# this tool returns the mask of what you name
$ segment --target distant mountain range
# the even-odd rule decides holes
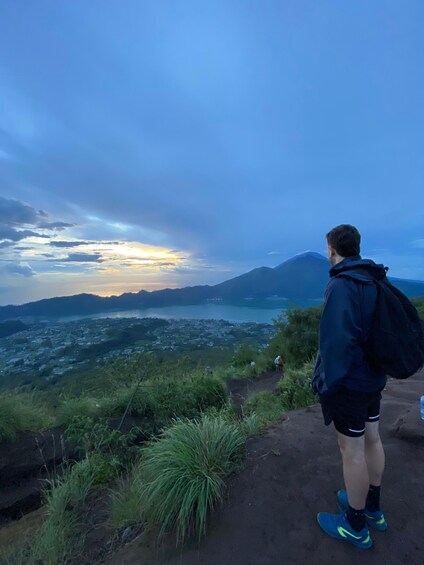
[[[218,302],[275,307],[283,307],[316,305],[322,302],[324,290],[329,278],[329,264],[327,258],[315,252],[307,252],[295,256],[275,268],[261,267],[242,275],[213,286],[206,285],[173,289],[167,289],[150,292],[142,290],[137,293],[125,293],[119,296],[105,297],[89,294],[82,294],[66,297],[59,297],[41,300],[17,306],[8,306],[0,307],[0,320],[33,317],[54,317],[76,315],[84,315],[122,310],[143,309],[153,307],[200,304],[208,302]],[[424,296],[424,281],[413,281],[394,278],[390,278],[391,282],[410,297]]]

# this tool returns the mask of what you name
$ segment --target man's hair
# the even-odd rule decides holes
[[[354,226],[347,224],[342,224],[332,229],[326,236],[328,244],[335,249],[338,255],[342,257],[348,257],[360,255],[360,246],[361,236],[358,230]]]

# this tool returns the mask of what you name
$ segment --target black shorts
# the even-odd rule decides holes
[[[361,437],[365,432],[365,422],[378,422],[380,415],[380,410],[381,390],[373,392],[365,392],[348,389],[341,389],[332,396],[321,396],[320,399],[325,425],[329,425],[333,421],[337,431],[346,436],[353,437]]]

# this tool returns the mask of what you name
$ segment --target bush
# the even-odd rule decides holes
[[[238,367],[244,367],[250,364],[251,361],[255,361],[259,353],[251,347],[248,343],[242,343],[236,351],[233,357],[230,361],[233,366]]]
[[[47,428],[52,425],[54,421],[52,417],[48,415],[46,407],[37,401],[33,394],[9,394],[0,396],[0,443],[8,441],[14,441],[18,433],[28,431],[38,431]]]
[[[172,418],[179,417],[195,418],[206,408],[214,406],[219,408],[225,404],[227,399],[227,391],[225,386],[221,380],[214,375],[200,376],[193,375],[177,379],[171,378],[158,378],[151,382],[155,384],[151,391],[156,421],[163,425]]]
[[[151,396],[151,383],[148,381],[138,383],[140,384],[135,383],[131,386],[124,386],[119,388],[107,396],[99,400],[104,415],[109,417],[123,414],[129,404],[128,414],[140,416],[152,416],[154,409],[153,400]]]
[[[197,533],[199,537],[205,532],[207,513],[222,498],[225,486],[224,480],[235,468],[240,459],[244,438],[237,425],[228,423],[225,418],[219,416],[212,418],[203,414],[198,421],[176,420],[174,425],[164,431],[159,438],[143,449],[143,460],[140,471],[143,483],[141,500],[144,514],[149,524],[159,525],[161,535],[168,531],[177,531],[177,540],[183,541],[189,533]]]
[[[411,299],[411,301],[414,305],[417,310],[418,314],[420,318],[424,325],[424,297],[416,297]]]
[[[245,404],[244,410],[247,415],[255,414],[259,421],[259,426],[262,427],[266,424],[277,420],[285,413],[285,408],[280,395],[270,391],[260,391],[249,396]]]
[[[314,366],[314,361],[311,360],[303,365],[302,369],[288,369],[284,378],[279,381],[277,387],[281,394],[282,402],[286,409],[291,410],[308,406],[317,403],[318,400],[316,395],[312,391],[311,387],[312,379],[312,374]]]
[[[59,423],[66,426],[70,424],[75,417],[95,419],[101,417],[101,405],[97,399],[90,397],[81,397],[83,396],[75,398],[65,398],[58,410],[58,417]]]
[[[284,316],[282,315],[274,321],[278,331],[275,336],[271,339],[268,351],[269,357],[274,357],[282,352],[285,363],[294,366],[300,366],[316,354],[318,347],[318,343],[319,325],[322,313],[322,306],[318,307],[289,310]]]

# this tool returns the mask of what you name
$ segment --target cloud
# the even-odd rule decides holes
[[[101,241],[103,240],[97,241],[64,241],[58,240],[60,241],[53,241],[49,242],[49,245],[54,247],[67,248],[82,246],[87,245],[119,245],[123,242],[115,241]]]
[[[15,242],[20,241],[25,238],[32,237],[49,238],[49,236],[37,233],[32,230],[18,230],[14,228],[4,224],[0,224],[0,239],[5,240],[9,240]]]
[[[93,242],[87,241],[53,241],[49,242],[49,246],[64,248],[68,248],[81,246],[93,244]]]
[[[61,231],[69,227],[73,227],[74,224],[59,221],[51,222],[48,221],[48,214],[43,210],[39,210],[18,200],[0,197],[0,240],[7,240],[1,246],[2,248],[10,246],[7,241],[13,242],[17,242],[30,237],[36,237],[48,239],[52,236],[39,232],[39,230],[46,230]]]
[[[102,257],[100,253],[95,253],[91,254],[87,253],[70,253],[67,258],[61,259],[57,259],[58,261],[63,262],[101,262],[103,261]]]
[[[271,251],[266,254],[270,256],[274,255],[278,255],[282,253],[279,251]]]
[[[47,217],[47,213],[42,210],[38,210],[17,200],[0,197],[0,223],[8,225],[15,225],[30,224],[35,225]]]
[[[36,275],[35,271],[27,264],[15,263],[8,263],[2,267],[1,266],[1,271],[6,274],[13,275],[17,275],[22,276],[27,278]]]
[[[68,223],[64,222],[41,222],[43,223],[38,223],[37,227],[41,229],[48,229],[52,230],[61,231],[69,227],[73,227],[75,224]]]

